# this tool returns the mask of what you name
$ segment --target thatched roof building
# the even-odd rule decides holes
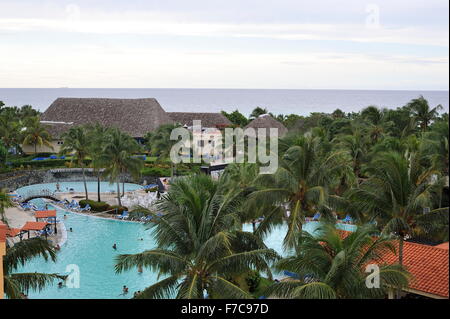
[[[257,134],[257,129],[260,128],[270,129],[271,128],[277,128],[278,130],[278,136],[281,137],[285,135],[288,131],[288,129],[281,123],[268,114],[263,114],[249,123],[245,128],[254,128]],[[267,130],[265,134],[269,134],[269,130]]]
[[[190,127],[193,126],[193,120],[200,120],[202,127],[213,128],[220,128],[230,126],[233,124],[221,113],[206,113],[184,112],[169,112],[167,113],[174,122],[181,124],[182,126],[186,126]]]
[[[74,126],[72,122],[62,122],[44,121],[42,120],[41,122],[46,128],[49,133],[53,139],[60,139],[62,134]]]
[[[156,99],[152,98],[134,99],[91,98],[57,98],[41,116],[42,121],[60,122],[71,123],[75,126],[79,125],[99,123],[104,126],[111,127],[116,127],[132,136],[136,138],[141,138],[148,132],[154,130],[163,124],[173,123],[173,121],[169,116],[162,108]],[[64,131],[68,129],[70,125],[58,124],[50,124],[50,133],[55,133],[58,137]]]

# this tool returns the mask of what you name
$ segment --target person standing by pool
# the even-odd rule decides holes
[[[61,190],[60,189],[60,185],[57,181],[56,186],[56,192],[60,192]]]

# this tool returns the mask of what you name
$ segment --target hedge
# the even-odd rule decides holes
[[[92,211],[101,212],[106,211],[110,209],[110,205],[104,202],[99,202],[92,200],[81,200],[79,203],[80,207],[84,208],[88,203]]]
[[[52,168],[68,166],[71,161],[66,159],[47,159],[49,160],[31,161],[15,161],[11,162],[11,166],[14,167],[21,167],[42,168]],[[90,165],[91,161],[92,160],[84,160],[84,163],[86,167]],[[75,167],[79,166],[75,163],[77,162],[72,162],[74,167]]]

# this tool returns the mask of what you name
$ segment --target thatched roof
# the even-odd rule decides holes
[[[134,99],[89,98],[57,98],[41,116],[41,121],[73,122],[73,126],[98,123],[104,126],[111,127],[116,127],[129,134],[133,137],[142,137],[148,132],[154,130],[163,124],[173,123],[173,121],[162,108],[156,99],[152,98]]]
[[[200,120],[202,127],[208,127],[212,128],[221,127],[231,126],[232,124],[223,114],[219,113],[205,113],[183,112],[168,112],[167,114],[172,118],[174,122],[181,124],[182,126],[186,125],[187,126],[193,126],[193,120]]]
[[[268,114],[264,114],[255,119],[248,124],[245,128],[253,128],[256,130],[256,134],[258,128],[278,128],[278,136],[280,137],[284,135],[288,132],[288,129],[281,123],[269,115]],[[269,134],[269,131],[267,131],[266,134]]]
[[[41,121],[41,122],[46,128],[49,133],[53,139],[59,139],[63,133],[70,129],[70,128],[74,126],[72,122],[68,123],[64,122],[51,122]]]

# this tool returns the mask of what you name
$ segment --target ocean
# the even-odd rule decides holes
[[[422,95],[427,99],[432,107],[441,104],[444,108],[443,112],[449,112],[449,91],[411,91],[367,90],[322,90],[246,89],[134,89],[126,88],[122,89],[70,88],[0,88],[0,100],[9,106],[31,105],[41,111],[45,111],[48,106],[58,97],[92,97],[115,98],[156,98],[164,109],[170,112],[181,111],[196,112],[217,112],[224,110],[228,112],[236,109],[248,116],[255,107],[263,107],[275,114],[292,114],[307,115],[311,112],[323,112],[330,113],[339,108],[346,112],[356,112],[370,105],[375,105],[380,107],[395,108],[405,105],[412,99]]]

